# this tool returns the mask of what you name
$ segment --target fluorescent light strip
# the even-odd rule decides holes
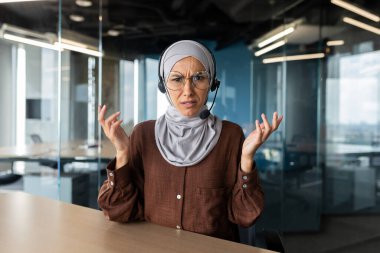
[[[334,41],[327,41],[327,46],[337,46],[344,45],[344,41],[342,40],[336,40]]]
[[[61,47],[60,47],[58,42],[55,42],[54,45],[47,43],[35,40],[25,38],[17,36],[10,34],[4,34],[3,37],[5,39],[18,42],[27,44],[40,47],[54,50],[59,51],[63,51],[61,50],[65,49],[82,53],[98,57],[102,57],[103,53],[98,51],[92,50],[89,49],[76,46],[63,43],[61,43]]]
[[[279,47],[284,45],[287,42],[284,40],[277,42],[269,46],[255,52],[255,56],[259,56],[264,54]]]
[[[380,21],[380,17],[362,9],[351,4],[343,1],[341,0],[331,0],[331,3],[341,7],[355,13],[367,18],[376,22],[378,22]]]
[[[26,30],[23,28],[7,24],[8,23],[5,23],[0,26],[0,32],[7,33],[15,35],[20,36],[23,38],[29,37],[31,38],[40,40],[45,41],[47,38],[46,34],[42,34],[37,32],[29,31],[31,30]]]
[[[17,36],[10,34],[4,34],[3,37],[5,39],[18,42],[27,44],[44,48],[55,50],[59,51],[59,47],[56,46],[49,43],[47,43],[31,39],[29,39]]]
[[[24,2],[30,2],[41,1],[45,1],[43,0],[0,0],[0,4],[3,3],[9,3]]]
[[[323,53],[316,53],[312,54],[306,54],[300,55],[286,56],[269,58],[263,59],[263,62],[264,64],[271,63],[281,62],[288,61],[302,60],[315,59],[322,58],[326,55]]]
[[[89,46],[83,43],[82,43],[68,39],[64,38],[61,38],[61,42],[65,44],[69,44],[75,46],[83,48],[88,48]]]
[[[258,44],[258,47],[261,48],[281,38],[295,31],[294,27],[290,27],[286,29],[267,39],[263,41]]]
[[[380,35],[380,29],[377,28],[366,24],[351,18],[345,17],[343,19],[344,23],[345,22],[358,27],[363,29],[374,33]]]
[[[78,52],[81,53],[98,57],[102,57],[103,55],[103,53],[98,51],[92,50],[85,48],[80,47],[68,44],[62,43],[61,44],[61,48],[64,49],[65,49]],[[59,47],[59,43],[57,42],[56,42],[53,44]]]

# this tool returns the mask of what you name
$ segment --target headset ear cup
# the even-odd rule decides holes
[[[161,93],[166,93],[166,90],[164,84],[162,80],[159,80],[158,85],[158,89],[159,89]]]
[[[216,90],[219,86],[220,85],[220,81],[219,80],[215,78],[212,84],[211,89],[212,92]]]

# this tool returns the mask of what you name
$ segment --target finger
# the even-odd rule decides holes
[[[113,135],[115,134],[121,124],[122,124],[123,120],[121,119],[116,121],[111,125],[110,130],[110,134]]]
[[[120,111],[118,112],[117,112],[108,117],[105,121],[105,124],[109,127],[110,127],[112,123],[116,120],[118,119],[116,118],[120,115]]]
[[[255,122],[256,126],[256,130],[258,134],[259,137],[261,137],[262,133],[262,129],[260,127],[259,122],[257,119]]]
[[[98,120],[101,125],[104,126],[104,116],[106,112],[106,105],[105,105],[101,106],[101,107],[98,114]]]
[[[274,126],[273,130],[276,130],[280,124],[283,118],[283,115],[279,117],[278,118],[278,113],[276,112],[274,112],[273,117],[273,121],[272,125]]]
[[[283,115],[281,115],[278,120],[278,124],[277,125],[279,126],[283,119]]]
[[[271,127],[271,125],[270,125],[266,116],[263,112],[261,115],[261,116],[263,120],[263,125],[264,123],[265,129],[266,129],[270,131]]]
[[[262,121],[263,119],[263,123],[267,129],[268,126],[270,129],[270,125],[266,116],[263,112],[261,115]]]
[[[263,112],[261,116],[262,117],[264,126],[265,126],[263,133],[263,140],[266,140],[268,138],[272,131],[272,126],[270,125],[266,116]]]

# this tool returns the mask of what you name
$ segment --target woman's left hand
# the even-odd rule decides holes
[[[263,121],[260,125],[258,120],[256,120],[256,129],[250,133],[243,143],[241,161],[241,169],[245,172],[250,172],[252,169],[253,157],[258,149],[269,137],[279,126],[283,118],[283,116],[278,117],[278,113],[276,112],[273,114],[272,125],[270,125],[264,113],[261,114],[261,115]]]

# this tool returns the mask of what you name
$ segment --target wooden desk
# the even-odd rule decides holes
[[[224,252],[243,253],[247,252],[256,253],[265,253],[274,252],[231,242],[181,230],[174,229],[143,222],[127,224],[121,224],[107,220],[101,211],[82,207],[28,194],[21,192],[0,192],[0,251],[9,253],[30,252],[94,252],[105,252],[109,253],[120,252],[142,253],[147,252],[194,252],[201,253]]]
[[[64,143],[61,143],[60,153],[58,155],[58,143],[41,143],[10,147],[0,147],[0,160],[23,161],[40,161],[48,159],[52,160],[56,160],[59,156],[62,160],[67,162],[80,161],[95,161],[99,158],[106,161],[111,160],[115,156],[116,152],[114,148],[110,142],[106,141],[102,141],[100,150],[98,150],[98,147],[91,147],[87,145],[85,141],[77,140],[68,142]]]

